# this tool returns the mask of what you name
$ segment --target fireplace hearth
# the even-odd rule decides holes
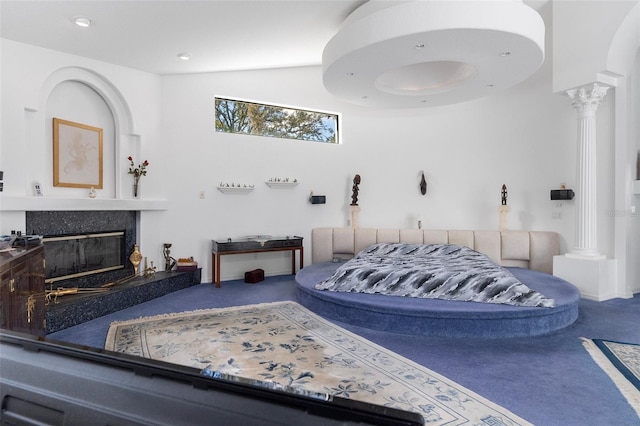
[[[46,320],[46,335],[61,330],[153,299],[201,283],[201,269],[185,272],[157,272],[154,277],[137,277],[133,279],[109,288],[108,291],[98,293],[72,294],[59,297],[49,303],[45,314]]]
[[[43,236],[46,264],[46,288],[50,290],[62,287],[66,289],[84,289],[74,294],[67,294],[51,300],[46,306],[46,334],[52,333],[135,305],[199,283],[201,279],[201,270],[186,272],[157,272],[154,277],[134,277],[134,269],[128,258],[136,243],[137,215],[136,211],[26,211],[26,233]],[[106,290],[98,292],[84,292],[97,288]]]

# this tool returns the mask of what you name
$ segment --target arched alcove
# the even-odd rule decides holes
[[[104,153],[112,159],[105,164],[110,170],[105,169],[105,176],[111,180],[108,191],[103,195],[108,198],[122,198],[121,182],[123,174],[126,174],[127,163],[114,161],[122,156],[122,152],[139,153],[139,138],[135,131],[134,123],[128,103],[119,90],[105,77],[89,69],[78,67],[63,67],[51,73],[43,83],[38,94],[38,109],[26,108],[26,119],[25,140],[30,149],[42,150],[43,144],[50,149],[52,137],[51,113],[50,109],[52,100],[56,106],[57,115],[64,107],[64,96],[60,91],[70,90],[69,103],[79,98],[91,102],[92,92],[97,104],[103,102],[110,117],[104,121],[111,127],[112,141],[109,152]],[[39,170],[46,171],[31,177],[52,189],[52,155],[45,155]],[[65,193],[72,197],[84,196],[84,190],[81,196],[79,190],[65,188]],[[68,109],[73,115],[74,105],[69,104]],[[62,192],[56,188],[55,193]],[[73,118],[66,118],[74,122]],[[101,109],[96,105],[96,110]]]

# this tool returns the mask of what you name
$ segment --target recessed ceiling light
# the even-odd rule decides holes
[[[180,53],[176,56],[180,59],[184,61],[188,61],[191,57],[191,53],[185,52],[184,53]]]
[[[78,26],[85,28],[89,27],[93,21],[89,18],[84,16],[76,16],[71,19],[73,23],[77,25]]]

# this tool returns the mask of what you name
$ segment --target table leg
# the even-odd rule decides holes
[[[213,251],[212,256],[212,284],[216,285],[217,288],[221,287],[220,286],[220,254]]]
[[[216,253],[216,267],[215,271],[216,271],[215,279],[216,287],[220,288],[221,281],[220,276],[221,262],[221,258],[220,253]]]

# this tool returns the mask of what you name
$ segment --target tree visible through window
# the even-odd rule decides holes
[[[338,136],[338,114],[277,106],[224,98],[215,98],[215,105],[216,117],[215,126],[217,132],[236,133],[273,137],[330,143],[339,143]]]

